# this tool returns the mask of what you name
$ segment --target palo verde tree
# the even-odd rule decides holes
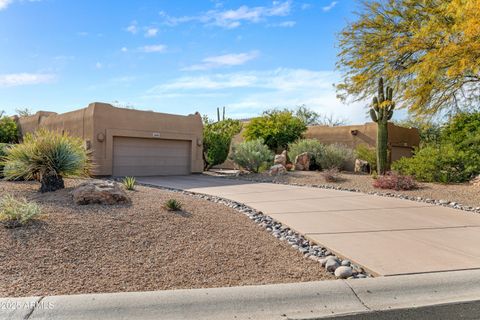
[[[380,78],[378,84],[378,96],[374,97],[372,105],[370,109],[370,115],[372,120],[377,123],[377,146],[376,150],[377,154],[377,169],[379,174],[383,174],[387,171],[388,163],[388,121],[392,118],[395,105],[393,101],[393,89],[387,86],[386,90],[384,92],[384,87],[383,78]]]
[[[414,115],[432,115],[445,112],[456,113],[461,110],[472,110],[477,107],[480,95],[480,0],[367,0],[361,1],[356,20],[348,24],[339,35],[339,44],[340,50],[336,67],[342,72],[342,80],[337,86],[339,98],[351,98],[355,101],[361,101],[374,94],[379,73],[391,81],[390,85],[394,88],[397,95],[397,107],[406,107]]]

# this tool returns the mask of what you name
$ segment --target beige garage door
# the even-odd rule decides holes
[[[149,139],[140,138],[114,137],[113,150],[113,176],[141,176],[164,175],[185,175],[191,172],[191,141],[175,140]]]

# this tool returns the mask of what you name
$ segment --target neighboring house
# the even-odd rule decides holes
[[[22,135],[36,130],[41,127],[68,133],[83,139],[87,148],[91,151],[94,168],[92,174],[98,176],[141,176],[164,175],[183,175],[203,171],[202,146],[202,135],[203,127],[200,114],[184,116],[119,108],[103,103],[92,103],[86,108],[62,114],[40,111],[33,116],[17,118]]]
[[[376,147],[377,129],[377,123],[370,122],[363,125],[335,126],[336,127],[322,126],[310,126],[305,134],[305,138],[316,139],[325,144],[332,144],[337,143],[345,145],[354,149],[359,145],[364,144],[372,147]],[[390,163],[404,157],[411,157],[415,147],[419,147],[420,139],[418,129],[414,128],[408,128],[397,126],[392,123],[388,123],[388,141],[389,159]]]
[[[329,126],[309,126],[303,137],[310,139],[316,139],[325,144],[342,144],[354,149],[359,145],[364,144],[374,148],[376,145],[377,123],[370,122],[362,125],[337,126],[333,127]],[[407,128],[394,125],[393,123],[388,123],[388,139],[389,159],[390,163],[404,157],[411,157],[415,147],[419,147],[420,139],[418,129],[414,128]],[[236,167],[232,160],[227,160],[222,164],[214,168],[232,169]],[[233,138],[232,145],[243,141],[242,131]],[[353,170],[354,165],[353,163],[347,168]],[[294,159],[289,160],[294,161]]]

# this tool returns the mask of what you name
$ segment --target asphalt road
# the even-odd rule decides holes
[[[342,316],[316,318],[324,320],[326,319],[343,320],[418,320],[476,320],[480,319],[480,300],[462,303],[445,304],[423,307],[371,312]]]

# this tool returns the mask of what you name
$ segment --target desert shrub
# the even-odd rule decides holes
[[[179,201],[175,199],[170,199],[166,201],[164,205],[165,208],[170,211],[180,211],[182,208],[182,203]]]
[[[4,158],[7,154],[7,148],[10,146],[8,145],[10,144],[0,143],[0,178],[3,178]]]
[[[18,141],[18,130],[17,123],[11,118],[7,116],[6,116],[1,117],[0,115],[0,143],[14,143]]]
[[[415,189],[418,187],[413,177],[400,175],[396,173],[389,172],[388,174],[378,176],[377,178],[373,180],[373,186],[376,188],[385,189],[398,190],[396,191],[403,190],[410,190]]]
[[[316,159],[320,159],[323,157],[325,150],[325,146],[315,139],[300,139],[293,143],[290,143],[288,147],[289,149],[289,153],[290,160],[294,161],[297,156],[302,153],[308,152],[314,165],[318,160]]]
[[[0,200],[0,220],[5,223],[5,227],[18,227],[23,225],[27,223],[33,219],[41,213],[40,207],[34,202],[30,202],[23,198],[19,200],[15,198],[11,195],[4,195]]]
[[[449,144],[455,147],[458,152],[464,166],[463,171],[463,182],[479,174],[480,174],[480,112],[474,112],[470,113],[461,113],[454,116],[441,130],[441,145]]]
[[[403,174],[413,175],[418,181],[447,183],[456,182],[464,182],[469,180],[480,173],[480,112],[462,113],[456,115],[452,118],[440,129],[440,137],[433,142],[428,144],[423,144],[420,149],[415,150],[413,158],[403,158],[393,163],[392,168]]]
[[[203,142],[203,149],[204,169],[207,170],[216,165],[223,163],[228,157],[233,136],[239,133],[242,127],[241,121],[228,119],[216,122],[212,122],[207,119],[204,119]]]
[[[368,146],[364,144],[361,144],[356,147],[355,152],[356,158],[360,159],[369,163],[370,167],[370,172],[376,171],[377,170],[376,165],[377,160],[376,155],[376,149]]]
[[[4,174],[6,179],[13,180],[24,179],[28,180],[35,179],[41,183],[40,191],[43,192],[53,191],[64,188],[63,177],[77,177],[87,175],[90,167],[88,154],[81,139],[56,132],[42,129],[32,134],[27,134],[24,138],[23,143],[14,145],[10,148],[5,160]]]
[[[276,153],[287,148],[288,144],[298,140],[307,129],[305,123],[299,118],[293,115],[291,111],[287,110],[272,110],[264,112],[263,116],[252,119],[245,127],[244,136],[247,141],[262,139],[269,148]]]
[[[122,181],[122,183],[126,189],[131,191],[135,190],[136,180],[134,177],[125,177]]]
[[[334,144],[330,145],[325,145],[324,152],[321,158],[315,162],[320,166],[322,170],[335,168],[341,170],[345,168],[348,163],[353,163],[354,159],[354,154],[353,150],[343,145],[339,144]]]
[[[465,164],[463,160],[464,156],[462,151],[458,151],[452,144],[444,144],[440,145],[429,145],[415,151],[413,158],[402,158],[396,161],[392,165],[392,169],[404,175],[409,175],[414,176],[416,180],[426,182],[440,182],[445,183],[456,182],[460,182],[468,180],[469,176],[465,171]]]
[[[328,182],[332,183],[333,182],[338,182],[340,178],[340,173],[338,169],[336,168],[330,168],[332,169],[327,169],[322,171],[321,174],[325,181]]]
[[[238,144],[233,147],[231,157],[234,162],[241,167],[247,170],[254,172],[259,172],[260,168],[265,167],[272,161],[274,157],[274,153],[265,145],[262,139],[258,139],[256,140],[248,141]]]

